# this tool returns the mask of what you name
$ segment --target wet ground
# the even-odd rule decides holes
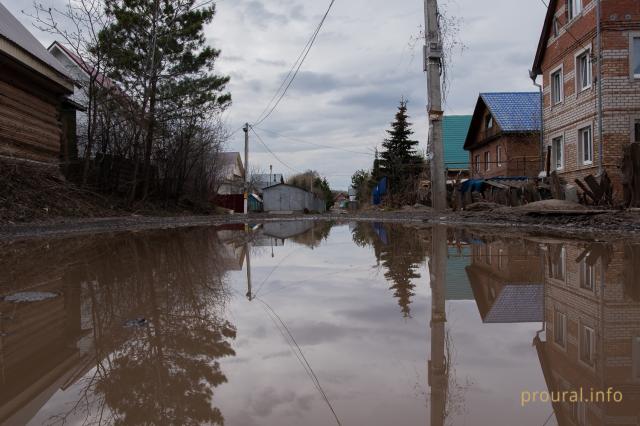
[[[5,243],[0,252],[0,424],[73,424],[386,425],[559,425],[639,424],[640,412],[640,245],[629,242],[593,242],[491,234],[476,230],[369,222],[291,221],[107,234]]]

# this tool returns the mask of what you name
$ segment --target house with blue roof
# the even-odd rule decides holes
[[[472,117],[471,115],[452,115],[443,117],[442,127],[445,165],[449,179],[464,178],[468,178],[470,169],[469,162],[469,154],[464,148],[465,141],[468,133]]]
[[[503,92],[499,93],[483,93],[479,95],[463,148],[469,153],[471,168],[471,177],[475,179],[483,179],[499,177],[536,177],[542,169],[540,132],[541,126],[541,103],[540,94],[536,92]]]

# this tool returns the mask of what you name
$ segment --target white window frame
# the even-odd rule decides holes
[[[492,114],[489,114],[486,118],[485,123],[487,131],[488,130],[493,128],[494,126],[494,120]]]
[[[564,135],[558,135],[551,138],[552,156],[552,163],[554,170],[560,171],[564,170],[565,166],[565,139]],[[557,155],[558,153],[555,147],[555,142],[559,140],[560,142],[560,161],[558,161]],[[560,164],[558,167],[558,162]]]
[[[578,93],[591,89],[593,85],[593,65],[591,55],[592,50],[590,46],[576,53],[575,58],[575,77],[576,93]],[[584,85],[582,73],[581,62],[581,58],[585,57],[587,61],[587,67],[588,81],[589,81],[588,85]]]
[[[578,150],[580,157],[580,163],[583,165],[592,165],[593,163],[594,152],[593,133],[593,125],[588,125],[578,129]],[[585,133],[589,139],[589,143],[590,147],[588,151],[585,151],[584,141],[584,137]],[[589,158],[585,159],[585,153],[589,153]]]
[[[634,63],[636,59],[640,62],[640,58],[636,58],[634,52],[634,42],[637,38],[640,43],[640,32],[633,32],[629,34],[629,72],[631,80],[636,80],[640,79],[640,74],[636,74],[634,68],[635,68]]]
[[[583,9],[582,0],[568,0],[567,4],[568,10],[567,12],[569,20],[570,21],[579,17],[582,12]]]
[[[640,337],[634,336],[632,339],[632,373],[633,371],[632,380],[635,382],[640,382]]]
[[[556,345],[562,349],[566,349],[567,345],[567,317],[566,313],[562,312],[556,308],[554,312],[554,317],[553,322],[554,320],[553,331],[553,340]],[[559,342],[557,331],[559,327],[558,321],[559,317],[563,320],[561,322],[562,338]]]
[[[564,75],[563,64],[557,68],[551,71],[549,75],[550,87],[551,105],[553,106],[558,105],[563,103],[564,99]],[[558,74],[560,78],[559,93],[559,99],[556,101],[554,86],[554,76]]]
[[[589,265],[585,257],[580,263],[580,288],[594,293],[596,292],[597,278],[596,274],[597,270],[596,265]]]
[[[579,358],[581,362],[591,368],[595,368],[596,360],[596,336],[595,329],[592,327],[581,323],[579,331]],[[591,339],[589,343],[590,360],[585,360],[584,348],[583,341],[585,335],[585,331],[591,334]]]
[[[480,173],[480,162],[481,158],[480,154],[476,154],[478,155],[475,155],[475,171],[476,173]]]
[[[485,151],[484,156],[484,171],[487,172],[491,170],[491,152],[489,151]]]
[[[502,150],[502,145],[498,145],[496,149],[496,154],[497,158],[496,159],[497,163],[497,167],[500,168],[502,167],[502,154],[503,148]]]
[[[549,275],[550,279],[561,282],[566,282],[567,274],[567,265],[566,261],[567,257],[566,253],[566,249],[563,245],[560,249],[560,255],[559,264],[562,270],[562,278],[556,278],[556,274],[554,268],[556,264],[555,259],[552,259],[550,267]]]

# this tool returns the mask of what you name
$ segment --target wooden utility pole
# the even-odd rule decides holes
[[[441,225],[435,225],[432,229],[432,249],[429,261],[430,283],[432,294],[431,319],[430,323],[431,335],[431,354],[428,366],[428,378],[430,389],[430,426],[444,426],[446,422],[446,413],[447,393],[449,378],[447,369],[446,348],[446,288],[447,240],[447,229]]]
[[[245,145],[244,149],[245,153],[244,160],[244,193],[243,191],[244,199],[244,214],[247,215],[248,213],[248,203],[249,181],[249,138],[248,134],[249,128],[249,124],[245,123],[243,130],[245,134]]]
[[[431,186],[433,207],[437,211],[443,211],[447,209],[447,192],[445,179],[444,154],[442,136],[442,120],[443,114],[442,107],[441,78],[443,63],[443,49],[438,21],[438,9],[437,0],[425,0],[425,31],[426,45],[424,51],[424,68],[427,73],[428,98],[429,144],[431,175]]]

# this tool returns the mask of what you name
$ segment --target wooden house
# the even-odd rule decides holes
[[[59,163],[61,155],[64,159],[67,145],[66,141],[75,134],[74,122],[75,112],[75,104],[66,98],[74,91],[73,83],[65,69],[5,7],[0,3],[0,74],[0,156],[46,163]]]

